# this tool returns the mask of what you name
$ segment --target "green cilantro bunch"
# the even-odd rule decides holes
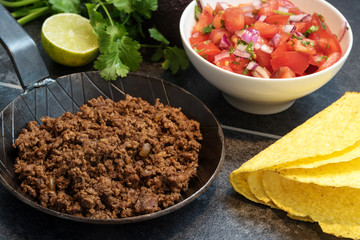
[[[148,29],[149,36],[160,43],[156,45],[141,44],[135,39],[144,38],[143,25],[144,21],[151,18],[151,13],[157,9],[157,0],[107,0],[96,3],[86,4],[90,19],[90,22],[94,29],[95,33],[98,37],[100,54],[94,64],[95,69],[99,70],[102,77],[106,80],[115,80],[118,76],[124,77],[131,71],[136,71],[142,61],[142,57],[140,51],[140,47],[155,48],[155,54],[152,56],[152,60],[157,61],[164,59],[162,66],[165,70],[169,69],[175,74],[180,68],[185,69],[189,66],[189,61],[184,51],[176,46],[171,47],[169,41],[155,28]]]
[[[98,39],[100,54],[94,63],[94,68],[100,71],[101,76],[108,81],[114,80],[118,77],[125,77],[129,72],[137,70],[143,60],[141,53],[141,48],[154,48],[154,53],[150,60],[157,61],[163,60],[162,65],[162,69],[169,70],[174,74],[181,69],[186,69],[190,63],[184,50],[175,46],[171,46],[168,40],[154,27],[150,28],[146,31],[143,30],[145,23],[150,21],[152,13],[158,9],[158,0],[0,0],[0,3],[11,10],[11,14],[15,17],[20,24],[23,25],[41,16],[58,13],[76,13],[90,18],[90,22]],[[147,37],[157,41],[157,45],[141,44]]]

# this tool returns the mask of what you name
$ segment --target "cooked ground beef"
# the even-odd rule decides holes
[[[43,206],[61,212],[85,217],[106,219],[135,216],[155,212],[173,205],[181,199],[181,192],[187,189],[190,178],[196,175],[198,164],[198,154],[201,146],[199,142],[202,138],[200,131],[200,124],[193,120],[189,120],[179,109],[164,105],[157,100],[154,106],[141,99],[126,96],[125,100],[117,102],[100,97],[89,101],[74,114],[68,112],[57,118],[42,117],[43,124],[39,125],[34,121],[30,122],[15,141],[14,146],[19,152],[14,168],[20,182],[21,188]]]

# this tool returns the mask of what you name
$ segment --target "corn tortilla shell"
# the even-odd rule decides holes
[[[248,185],[251,192],[253,193],[257,200],[259,200],[261,204],[262,203],[271,207],[276,208],[276,207],[272,202],[270,198],[268,197],[263,189],[262,178],[262,171],[256,171],[248,174]]]
[[[303,217],[309,217],[315,221],[318,222],[323,231],[338,236],[347,237],[356,239],[360,238],[360,210],[360,189],[356,189],[347,187],[330,187],[309,183],[302,183],[284,178],[280,174],[273,171],[265,171],[263,174],[263,183],[265,192],[279,208],[284,210],[293,215]]]
[[[360,189],[360,157],[348,162],[343,162],[324,165],[317,168],[307,169],[288,169],[280,170],[279,172],[284,177],[291,180],[295,180],[299,182],[308,183],[314,183],[322,186],[349,187],[356,188]]]
[[[264,204],[284,210],[290,218],[306,221],[317,221],[324,232],[340,237],[346,237],[360,239],[360,189],[360,93],[346,93],[346,94],[337,101],[298,127],[245,163],[230,174],[229,179],[235,191],[255,202]]]
[[[332,154],[339,152],[341,154],[343,150],[350,148],[355,145],[360,138],[360,94],[351,92],[348,92],[337,101],[299,126],[251,159],[245,163],[240,167],[241,171],[234,173],[256,171],[262,169],[270,169],[285,168],[298,165],[297,161],[301,164],[320,162],[332,156]]]

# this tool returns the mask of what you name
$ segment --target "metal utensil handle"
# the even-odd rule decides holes
[[[49,73],[43,60],[34,41],[17,22],[5,8],[0,4],[0,41],[4,46],[8,53],[13,63],[22,88],[25,90],[30,86],[39,81],[49,76]]]

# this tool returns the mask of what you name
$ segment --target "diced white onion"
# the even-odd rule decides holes
[[[233,53],[234,55],[245,59],[249,59],[251,55],[250,53],[238,50],[239,49],[235,49],[235,51]]]
[[[285,7],[280,7],[279,6],[278,11],[283,12],[284,12],[288,13],[289,11],[289,9]]]
[[[224,11],[226,9],[230,7],[231,7],[231,5],[225,2],[218,2],[218,3]]]
[[[243,12],[245,13],[250,12],[252,14],[251,12],[255,9],[255,7],[251,5],[243,7],[242,8]]]
[[[255,49],[257,50],[261,48],[262,44],[258,42],[254,44],[254,49]]]
[[[252,6],[253,6],[257,9],[259,9],[262,3],[261,0],[256,0],[252,2]]]
[[[305,18],[306,17],[310,15],[308,14],[301,14],[297,15],[292,15],[289,17],[289,21],[298,22],[299,22]]]
[[[243,15],[250,18],[254,18],[254,14],[253,16],[252,12],[245,12]]]
[[[261,15],[258,20],[259,21],[263,22],[266,18],[268,16],[262,15]]]
[[[283,27],[283,32],[287,33],[291,33],[295,32],[296,28],[296,26],[292,25],[286,25],[284,26]]]
[[[246,68],[250,70],[254,70],[259,66],[256,62],[252,61],[250,62],[249,62]]]
[[[216,55],[215,54],[214,61],[216,63],[222,59],[225,58],[230,57],[230,55],[229,51],[224,51],[220,53]]]
[[[260,49],[264,52],[270,54],[273,52],[273,47],[269,46],[265,44],[263,44]]]

